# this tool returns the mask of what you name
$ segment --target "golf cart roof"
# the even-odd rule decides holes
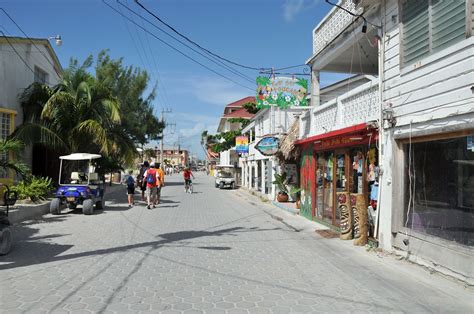
[[[61,159],[68,160],[88,160],[101,158],[102,156],[98,154],[80,153],[74,153],[72,154],[58,157]]]
[[[214,167],[219,168],[234,168],[234,166],[232,165],[217,165]]]

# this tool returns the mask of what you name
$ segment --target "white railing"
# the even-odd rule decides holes
[[[379,109],[379,91],[378,78],[358,87],[318,107],[313,110],[311,120],[312,128],[310,136],[317,135],[371,121],[377,120]]]
[[[313,31],[313,54],[315,55],[321,51],[349,26],[353,22],[354,16],[353,16],[341,9],[334,7],[324,19]],[[364,11],[361,7],[357,7],[353,0],[344,0],[340,1],[340,5],[355,14],[360,14]]]

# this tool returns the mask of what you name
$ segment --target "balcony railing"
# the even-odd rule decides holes
[[[353,16],[341,9],[335,7],[325,18],[313,31],[313,54],[316,55],[321,51],[329,44],[349,26],[354,20],[354,16]],[[355,14],[361,14],[364,10],[360,7],[356,7],[354,0],[343,0],[340,5],[347,9]]]
[[[311,126],[312,124],[311,136],[317,135],[363,123],[378,119],[379,107],[379,89],[378,80],[374,80],[358,87],[314,109],[312,113]]]

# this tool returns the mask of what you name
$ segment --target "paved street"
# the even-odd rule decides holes
[[[419,267],[390,257],[379,256],[336,239],[325,239],[310,229],[298,230],[291,226],[292,221],[303,223],[301,217],[291,217],[282,221],[275,219],[282,212],[249,196],[243,191],[218,190],[213,187],[211,179],[204,175],[197,175],[194,194],[184,194],[179,176],[168,178],[168,185],[163,191],[163,200],[157,209],[147,210],[142,202],[129,210],[126,203],[125,186],[109,192],[106,209],[91,216],[83,216],[79,211],[56,216],[46,215],[43,220],[25,222],[15,228],[16,242],[10,255],[0,258],[0,311],[5,313],[26,312],[34,313],[49,312],[59,313],[102,312],[229,313],[350,312],[439,312],[468,313],[474,310],[472,291],[437,275],[431,275]]]

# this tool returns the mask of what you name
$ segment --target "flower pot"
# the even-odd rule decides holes
[[[277,201],[280,202],[287,202],[289,197],[287,193],[281,192],[279,192],[277,196]]]

